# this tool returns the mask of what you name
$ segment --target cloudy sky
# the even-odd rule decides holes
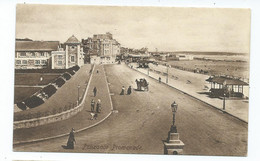
[[[148,47],[150,51],[154,51],[156,47],[160,51],[219,51],[232,52],[249,53],[250,29],[250,10],[246,9],[228,9],[198,8],[184,8],[162,7],[118,7],[84,6],[70,6],[48,5],[27,5],[22,4],[17,5],[16,24],[16,38],[30,38],[34,40],[57,40],[64,43],[73,33],[79,39],[90,37],[95,34],[111,32],[116,39],[125,47],[135,48]]]

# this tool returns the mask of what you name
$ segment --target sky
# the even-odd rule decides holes
[[[209,8],[185,8],[163,7],[126,7],[90,6],[50,5],[45,5],[19,4],[16,8],[16,38],[29,38],[35,40],[57,40],[62,43],[66,41],[70,36],[75,35],[79,40],[91,37],[95,34],[102,34],[108,32],[112,33],[114,38],[124,47],[137,48],[147,47],[151,51],[159,50],[157,51],[205,51],[224,52],[249,53],[250,41],[250,9],[231,9]]]

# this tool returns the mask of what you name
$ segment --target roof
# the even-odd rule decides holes
[[[130,54],[127,56],[132,57],[151,57],[149,55],[137,54]]]
[[[206,81],[220,84],[233,85],[247,85],[249,84],[245,82],[238,79],[230,78],[222,76],[213,76],[215,77],[211,77],[206,80]]]
[[[112,40],[113,38],[111,33],[108,33],[104,34],[99,34],[93,35],[93,41],[96,41],[102,39],[108,39]]]
[[[16,41],[16,43],[15,50],[18,51],[53,51],[58,50],[59,42],[60,41]]]
[[[64,43],[67,44],[80,44],[80,41],[73,35]]]
[[[34,41],[32,39],[26,38],[16,38],[16,41]]]

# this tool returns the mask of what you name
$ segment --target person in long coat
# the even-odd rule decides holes
[[[70,149],[74,149],[74,143],[76,143],[75,136],[74,138],[74,133],[75,131],[73,127],[69,135],[69,137],[67,143],[67,148]]]
[[[120,95],[124,95],[125,91],[125,87],[123,85],[122,88]]]
[[[99,98],[96,105],[96,112],[99,113],[101,112],[101,100]]]
[[[94,96],[95,97],[97,93],[97,88],[95,86],[93,90]]]
[[[127,92],[128,95],[130,95],[132,90],[131,86],[129,86]]]
[[[94,112],[95,104],[94,98],[93,100],[92,98],[91,105],[91,112]]]

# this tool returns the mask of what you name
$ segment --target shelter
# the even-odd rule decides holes
[[[244,86],[248,86],[249,84],[236,78],[224,76],[211,76],[205,81],[210,82],[211,86],[211,87],[210,91],[212,96],[218,97],[220,96],[224,96],[224,93],[226,97],[243,97],[244,95]]]
[[[147,54],[130,54],[129,53],[128,58],[130,61],[131,62],[139,62],[141,60],[146,60],[151,56]]]

